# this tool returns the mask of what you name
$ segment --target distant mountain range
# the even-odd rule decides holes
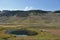
[[[1,11],[0,12],[0,17],[3,16],[7,16],[8,17],[16,15],[16,16],[20,17],[24,17],[29,16],[30,13],[34,13],[36,15],[46,13],[48,13],[48,11],[36,10],[35,10],[23,11],[18,10],[14,11],[5,10]]]
[[[15,10],[16,11],[12,10],[14,11],[6,10],[2,10],[4,11],[0,11],[0,17],[4,16],[8,17],[16,15],[16,16],[21,17],[25,17],[29,16],[29,14],[33,13],[35,15],[43,14],[52,12],[53,13],[60,13],[60,10],[54,11],[49,11],[37,10],[31,10],[27,11]]]
[[[54,11],[49,11],[37,10],[30,10],[26,11],[18,10],[13,11],[15,10],[10,11],[12,10],[2,10],[4,11],[0,11],[0,23],[24,23],[25,21],[30,19],[39,21],[40,20],[45,20],[49,22],[53,22],[51,21],[56,22],[54,21],[58,22],[56,21],[60,22],[59,19],[60,21],[60,10]]]

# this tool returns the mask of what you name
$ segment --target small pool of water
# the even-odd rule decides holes
[[[28,30],[8,30],[7,33],[10,34],[15,34],[17,36],[28,36],[37,35],[39,33]]]
[[[15,35],[18,36],[29,36],[27,35]]]

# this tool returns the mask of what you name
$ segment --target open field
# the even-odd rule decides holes
[[[32,10],[32,11],[10,11],[10,12],[8,11],[8,12],[6,11],[6,12],[2,12],[2,14],[0,14],[1,17],[0,17],[0,40],[60,40],[60,13],[46,12],[45,11],[41,11],[41,10]],[[31,31],[37,32],[38,34],[37,35],[33,35],[33,36],[16,36],[16,34],[9,34],[5,32],[9,30],[20,30],[20,29],[30,30]],[[11,12],[11,13],[10,12]],[[16,33],[17,33],[17,32]]]
[[[40,29],[42,28],[37,28],[25,27],[1,27],[0,30],[1,30],[0,33],[1,34],[0,37],[1,40],[6,40],[4,38],[8,39],[9,40],[60,40],[60,35],[59,37],[60,33],[60,30],[58,29],[49,29],[45,28],[44,30],[44,28]],[[19,36],[12,35],[10,34],[6,34],[5,31],[8,30],[12,29],[11,30],[13,29],[16,30],[21,29],[21,28],[29,30],[32,30],[38,32],[38,35],[34,36],[21,36],[23,37]],[[42,29],[42,33],[41,31]],[[17,26],[17,25],[16,24],[16,26]]]
[[[50,33],[55,35],[59,35],[60,37],[60,29],[45,29]]]

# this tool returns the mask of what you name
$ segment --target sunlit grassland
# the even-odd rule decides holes
[[[31,39],[34,40],[35,39],[35,40],[48,40],[49,39],[49,40],[60,40],[60,36],[54,35],[49,33],[49,32],[45,31],[45,29],[39,29],[39,28],[30,28],[30,27],[20,28],[20,27],[3,27],[3,28],[1,27],[0,29],[1,31],[0,31],[0,38],[2,40],[2,39],[6,38],[10,40],[15,40],[15,39],[23,39],[23,40],[28,40]],[[34,36],[22,36],[22,37],[20,36],[15,37],[15,35],[8,34],[4,33],[7,30],[11,29],[12,30],[14,29],[14,30],[18,30],[18,29],[27,29],[27,30],[36,31],[39,34]],[[44,30],[44,31],[41,32],[41,30]],[[2,29],[1,29],[2,28]]]
[[[23,20],[19,21],[18,19],[18,22],[22,22],[17,24],[13,23],[16,21],[12,21],[12,25],[11,23],[9,24],[1,24],[0,27],[0,40],[4,40],[4,38],[8,39],[9,40],[16,40],[14,39],[19,40],[17,39],[26,40],[31,40],[29,39],[34,40],[60,40],[60,36],[55,35],[51,34],[50,33],[46,31],[46,29],[60,29],[60,27],[55,25],[54,23],[49,23],[48,21],[40,20],[34,19],[36,20],[30,19],[32,20],[25,19],[27,20],[21,21]],[[15,35],[3,33],[7,30],[18,30],[19,29],[25,29],[33,31],[35,31],[39,34],[38,35],[32,36],[21,36],[23,37],[19,36],[15,37],[17,36]],[[44,30],[44,31],[41,32],[41,30]]]

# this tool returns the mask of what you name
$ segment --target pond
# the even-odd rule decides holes
[[[17,36],[31,36],[39,34],[38,33],[34,31],[29,30],[25,30],[22,29],[18,30],[7,30],[7,33],[10,34],[15,34]]]

